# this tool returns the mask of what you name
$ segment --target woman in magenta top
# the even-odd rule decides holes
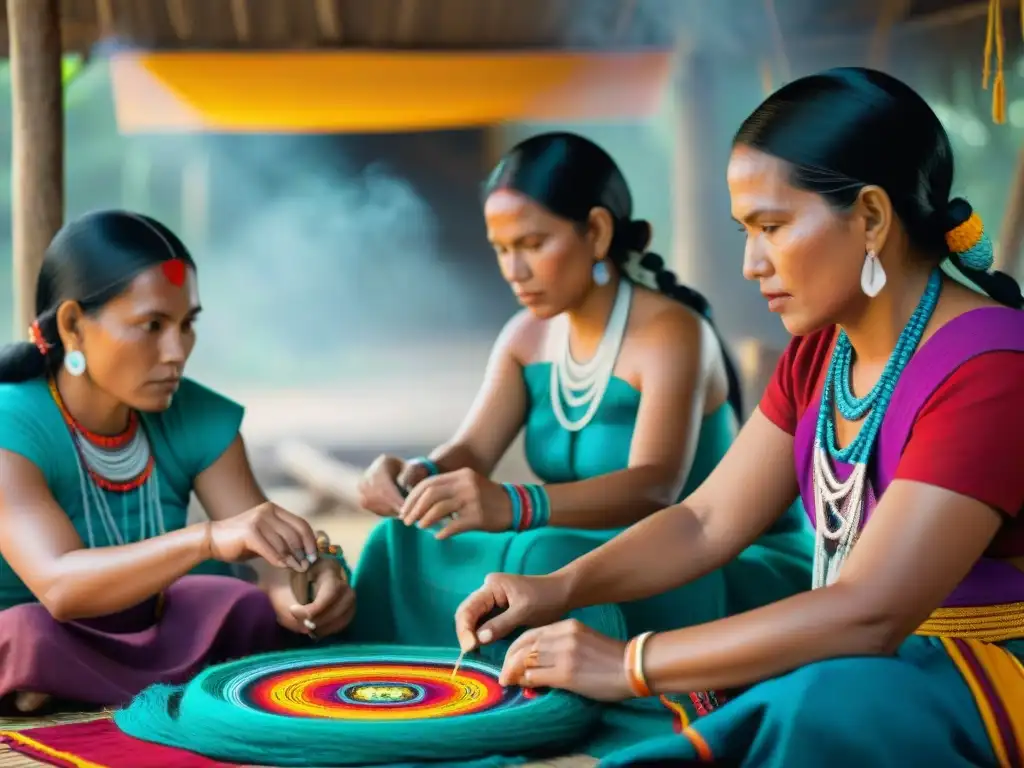
[[[992,267],[992,245],[968,202],[952,196],[953,158],[947,134],[928,104],[905,84],[877,71],[846,67],[793,81],[768,98],[744,123],[736,135],[727,173],[733,215],[747,236],[743,265],[793,337],[759,406],[710,478],[679,504],[661,511],[552,575],[532,577],[495,574],[459,609],[455,624],[464,648],[490,642],[521,625],[533,626],[511,644],[502,674],[504,683],[564,688],[604,701],[658,695],[675,710],[679,697],[693,701],[699,718],[679,723],[682,735],[668,735],[606,757],[605,766],[720,764],[751,766],[1024,766],[1024,476],[1024,318],[1020,285]],[[813,589],[761,608],[702,625],[635,637],[625,644],[559,618],[575,607],[634,599],[694,580],[729,560],[781,514],[798,495],[815,527]]]

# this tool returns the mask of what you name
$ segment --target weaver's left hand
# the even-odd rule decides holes
[[[282,587],[275,587],[268,592],[281,624],[292,631],[308,635],[313,638],[322,638],[341,632],[350,624],[355,614],[356,594],[348,583],[339,563],[331,557],[322,557],[305,573],[292,575],[292,583]],[[313,600],[307,604],[301,604],[296,595],[312,586]]]
[[[498,484],[467,468],[426,478],[415,486],[407,497],[399,515],[404,524],[426,528],[444,521],[444,528],[436,534],[436,538],[444,539],[466,531],[476,530],[496,532],[509,530],[512,524],[512,506],[507,492]]]
[[[502,685],[516,685],[529,688],[556,688],[571,691],[588,698],[601,701],[621,701],[634,697],[627,678],[624,660],[626,644],[608,637],[575,620],[571,619],[527,631],[514,642],[507,652],[499,680]]]

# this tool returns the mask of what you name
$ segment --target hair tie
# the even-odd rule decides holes
[[[42,356],[46,356],[52,348],[52,345],[46,341],[39,324],[38,319],[30,325],[28,333],[30,342],[35,346]]]
[[[994,248],[980,217],[964,199],[957,198],[949,202],[949,216],[952,226],[946,230],[945,241],[949,250],[960,265],[969,270],[987,272],[994,264]]]
[[[643,263],[645,254],[637,250],[630,250],[621,266],[623,273],[633,283],[654,291],[660,291],[656,272],[651,270]]]

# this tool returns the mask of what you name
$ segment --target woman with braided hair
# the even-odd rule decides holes
[[[738,377],[712,321],[707,300],[679,283],[657,255],[646,252],[652,228],[633,217],[631,190],[613,159],[593,142],[571,133],[548,133],[528,139],[511,149],[491,174],[483,192],[487,232],[501,271],[525,309],[513,317],[497,341],[478,400],[453,438],[426,457],[409,461],[382,455],[369,470],[363,483],[363,505],[386,518],[372,533],[355,576],[360,599],[381,608],[358,617],[353,629],[366,639],[404,639],[454,645],[450,614],[491,569],[543,575],[605,542],[621,530],[695,490],[731,445],[742,417]],[[785,597],[809,585],[811,536],[802,513],[796,506],[733,562],[690,586],[620,606],[631,632],[706,621]],[[522,428],[527,459],[540,484],[498,484],[488,477]]]
[[[32,340],[0,348],[0,707],[28,712],[50,703],[103,706],[121,705],[150,684],[184,682],[207,664],[339,632],[351,619],[355,601],[337,557],[322,557],[309,523],[268,501],[253,476],[239,432],[243,407],[182,375],[196,340],[195,322],[200,310],[195,261],[174,233],[152,218],[124,211],[98,211],[69,222],[47,248],[38,280]],[[228,576],[225,564],[252,560],[260,576],[259,585]],[[187,508],[193,492],[209,515],[210,521],[186,526]],[[314,599],[306,605],[292,584],[313,582]]]
[[[952,195],[954,163],[948,135],[927,102],[904,83],[873,69],[841,68],[794,80],[766,99],[742,125],[735,138],[727,173],[733,215],[747,237],[742,267],[793,336],[755,413],[709,479],[680,503],[655,513],[613,540],[550,575],[494,574],[457,612],[456,627],[465,649],[500,638],[518,626],[530,626],[507,650],[501,679],[506,684],[561,688],[606,701],[689,698],[701,717],[679,723],[681,730],[607,757],[602,766],[685,766],[711,764],[765,768],[930,766],[1007,768],[1024,765],[1024,315],[1018,282],[992,269],[994,248],[969,203]],[[750,545],[799,494],[815,528],[813,589],[718,621],[620,640],[559,618],[589,605],[640,598],[698,580]]]

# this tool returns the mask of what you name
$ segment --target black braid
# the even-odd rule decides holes
[[[987,271],[971,269],[962,265],[954,254],[950,259],[961,273],[991,298],[1005,306],[1016,309],[1024,309],[1024,298],[1022,294],[1020,284],[1012,276],[1000,271]]]
[[[723,355],[728,385],[728,401],[741,424],[745,417],[742,396],[742,382],[730,350],[715,323],[710,303],[704,295],[694,289],[679,282],[675,273],[666,267],[662,257],[652,252],[645,252],[639,262],[642,267],[652,273],[660,292],[686,306],[704,318],[710,325],[719,343]],[[624,274],[623,265],[629,253],[619,249],[613,249],[610,256]]]

